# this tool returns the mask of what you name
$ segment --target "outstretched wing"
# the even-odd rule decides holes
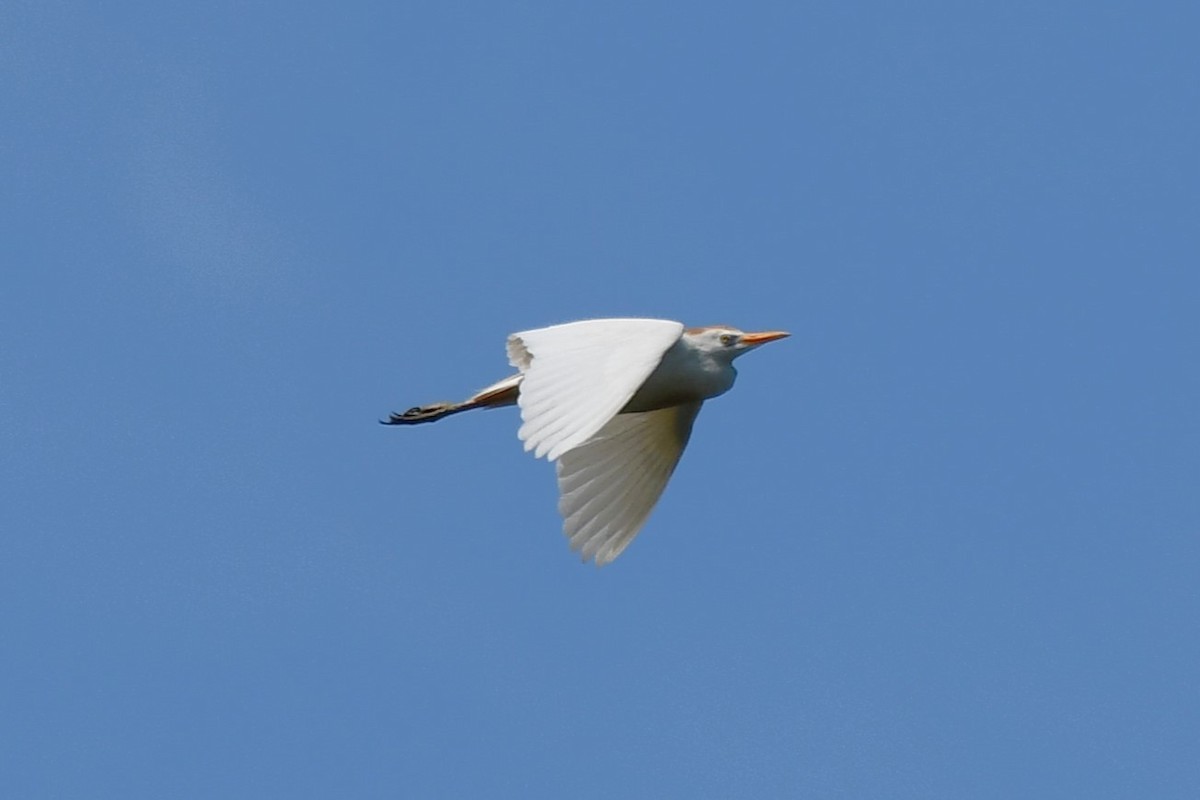
[[[594,558],[598,567],[614,560],[640,531],[662,493],[684,450],[702,402],[696,402],[649,412],[621,414],[610,420],[595,437],[565,453],[556,464],[560,495],[559,508],[572,549],[580,551],[585,561]]]
[[[523,373],[518,401],[523,423],[518,433],[526,449],[555,460],[592,437],[621,410],[658,365],[666,351],[682,336],[683,324],[671,321],[647,319],[603,319],[570,323],[513,334],[507,339],[509,362]]]

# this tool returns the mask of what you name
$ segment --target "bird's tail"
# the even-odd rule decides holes
[[[401,413],[391,413],[387,419],[379,422],[388,425],[409,425],[435,421],[447,416],[478,408],[494,408],[516,404],[522,375],[518,374],[509,377],[487,387],[461,403],[439,402],[411,408]]]

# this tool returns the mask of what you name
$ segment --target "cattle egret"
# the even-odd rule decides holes
[[[726,326],[686,328],[680,322],[651,319],[597,319],[564,324],[511,334],[507,341],[508,362],[520,372],[485,388],[460,403],[434,403],[391,414],[384,424],[403,425],[431,422],[466,410],[519,405],[522,422],[518,435],[526,450],[555,463],[560,497],[558,506],[571,547],[600,566],[615,560],[642,528],[680,459],[703,401],[727,392],[735,381],[734,359],[760,345],[789,336],[783,331],[748,333]]]

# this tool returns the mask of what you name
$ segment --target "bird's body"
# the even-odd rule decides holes
[[[789,335],[783,332],[747,333],[725,326],[685,329],[679,322],[645,319],[604,319],[570,323],[510,335],[508,342],[509,360],[520,372],[487,387],[461,403],[438,403],[391,415],[386,424],[400,425],[427,422],[470,409],[520,405],[523,424],[518,434],[527,449],[556,463],[560,492],[559,509],[572,547],[600,565],[615,559],[642,527],[677,464],[703,401],[727,392],[737,378],[732,359],[760,345]]]

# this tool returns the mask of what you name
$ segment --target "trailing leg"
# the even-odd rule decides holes
[[[380,420],[381,424],[394,425],[405,425],[432,422],[447,416],[478,408],[494,408],[516,404],[522,375],[518,374],[509,377],[487,387],[466,400],[459,403],[439,402],[411,408],[401,413],[392,413],[387,420]]]

